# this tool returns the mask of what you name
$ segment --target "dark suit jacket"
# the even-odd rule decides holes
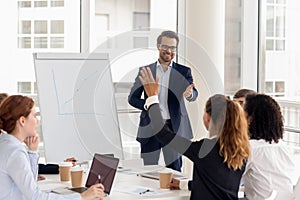
[[[185,66],[173,62],[172,66],[169,80],[168,99],[168,107],[172,125],[173,129],[175,133],[189,139],[193,137],[192,131],[188,115],[184,101],[183,92],[186,90],[187,86],[193,83],[193,78],[191,73],[191,69]],[[144,107],[145,101],[148,98],[141,83],[138,77],[139,73],[135,80],[134,84],[131,89],[128,99],[129,104],[138,109],[142,110],[140,117],[140,121],[138,130],[137,139],[140,143],[147,143],[149,136],[152,132],[150,125],[149,127],[150,119]],[[147,66],[151,69],[153,76],[156,77],[156,71],[157,61]],[[188,100],[193,101],[197,99],[198,94],[197,90],[193,87],[193,98]],[[143,92],[144,94],[144,98],[142,98]]]
[[[205,139],[195,142],[191,142],[191,141],[174,134],[163,122],[158,104],[152,104],[148,110],[155,136],[163,145],[169,144],[169,147],[181,154],[189,158],[194,163],[193,172],[193,179],[191,183],[191,200],[197,200],[201,199],[208,200],[231,200],[238,199],[238,191],[241,178],[245,170],[246,161],[241,169],[234,170],[228,167],[226,163],[224,163],[224,158],[219,155],[220,146],[216,138],[212,139]]]

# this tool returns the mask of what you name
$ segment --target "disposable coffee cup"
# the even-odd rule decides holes
[[[172,173],[170,170],[164,170],[159,172],[159,176],[160,188],[163,189],[168,189],[169,187],[169,183],[171,182],[173,174]]]
[[[70,169],[71,177],[71,184],[73,188],[82,187],[83,179],[83,175],[84,169],[81,167],[75,166]]]
[[[70,162],[62,162],[59,164],[59,168],[60,180],[63,181],[70,181],[71,179],[70,168],[72,167],[72,163]]]

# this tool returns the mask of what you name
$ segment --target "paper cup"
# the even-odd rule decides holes
[[[83,179],[83,175],[84,169],[80,167],[76,166],[70,169],[71,175],[71,184],[73,188],[80,187],[82,187]]]
[[[160,188],[162,189],[166,189],[170,188],[168,186],[172,179],[173,174],[172,173],[172,172],[168,170],[164,170],[164,171],[159,172],[159,176]]]
[[[59,164],[59,168],[60,180],[63,181],[69,181],[71,180],[70,169],[72,167],[72,163],[70,162],[62,162]]]

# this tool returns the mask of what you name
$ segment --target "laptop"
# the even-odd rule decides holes
[[[104,192],[109,195],[111,191],[112,186],[115,176],[119,161],[119,159],[112,156],[108,155],[99,154],[95,153],[90,170],[88,176],[85,186],[86,187],[73,188],[69,188],[69,191],[70,190],[81,193],[88,189],[88,187],[89,187],[97,183],[98,183],[98,175],[100,175],[101,179],[101,183],[103,184],[105,188]]]

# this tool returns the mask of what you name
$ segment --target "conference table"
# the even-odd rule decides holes
[[[148,199],[172,200],[188,200],[190,197],[190,192],[186,187],[179,190],[159,189],[159,180],[144,177],[140,176],[138,172],[134,172],[126,170],[117,170],[110,194],[104,198],[108,200],[133,199]],[[65,188],[71,187],[71,182],[61,182],[58,174],[53,175],[42,175],[46,177],[46,180],[40,181],[39,180],[38,184],[41,190],[50,192],[51,191],[66,194],[73,192]],[[151,192],[144,193],[140,191],[146,191],[150,190]],[[85,180],[87,175],[89,173],[85,173]],[[187,182],[189,180],[182,180]]]

